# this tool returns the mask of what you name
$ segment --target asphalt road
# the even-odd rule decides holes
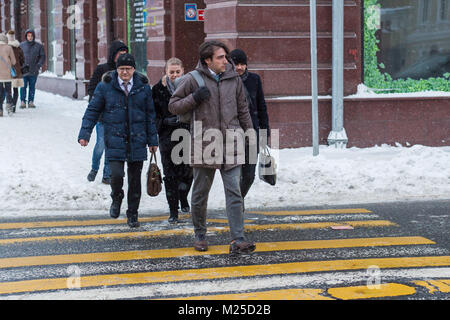
[[[247,299],[270,300],[337,300],[341,299],[426,300],[450,300],[450,201],[369,204],[342,206],[248,210],[246,214],[246,236],[257,243],[257,250],[253,254],[234,257],[228,255],[229,236],[225,212],[209,212],[207,240],[211,250],[200,254],[192,249],[193,233],[189,215],[185,215],[178,225],[168,225],[166,217],[153,213],[142,215],[140,228],[131,230],[123,219],[109,220],[106,211],[94,216],[81,215],[14,219],[0,219],[0,299],[85,299],[217,299],[222,300],[239,299],[241,304]],[[209,315],[224,316],[223,312],[234,311],[220,306]],[[183,310],[173,307],[173,312],[195,312],[187,307]],[[251,312],[244,308],[238,312]],[[197,312],[208,312],[206,308]],[[207,314],[196,314],[204,318]]]

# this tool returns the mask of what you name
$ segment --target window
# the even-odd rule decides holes
[[[136,60],[136,69],[141,72],[146,73],[146,68],[148,63],[147,56],[147,51],[146,18],[147,15],[146,10],[147,10],[146,6],[147,0],[128,0],[127,5],[128,37],[129,47],[131,52],[134,56]]]
[[[365,5],[372,6],[371,11],[365,6],[365,13],[366,29],[370,28],[367,21],[375,19],[373,12],[377,12],[377,19],[379,23],[372,32],[365,32],[366,38],[375,37],[367,43],[365,39],[365,50],[371,51],[370,46],[377,46],[380,50],[372,50],[373,59],[380,72],[386,75],[388,80],[405,79],[409,78],[416,80],[434,78],[448,78],[450,71],[450,31],[449,0],[378,0],[365,0]],[[365,82],[370,81],[365,73]],[[365,63],[370,59],[365,56]]]
[[[70,53],[70,69],[74,75],[76,71],[76,39],[75,28],[73,27],[69,29],[69,33]],[[72,6],[75,5],[75,0],[70,0],[68,5]]]
[[[450,22],[448,18],[449,18],[448,13],[449,9],[449,0],[440,0],[439,3],[439,7],[438,16],[440,21],[449,22]]]
[[[54,36],[54,12],[53,14],[54,6],[54,0],[47,0],[47,53],[48,69],[51,73],[55,71],[55,48],[56,42]]]
[[[34,7],[33,0],[28,0],[27,14],[28,24],[28,28],[26,29],[34,29]]]

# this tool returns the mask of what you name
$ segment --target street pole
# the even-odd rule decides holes
[[[318,111],[318,95],[317,72],[317,34],[316,11],[316,0],[310,0],[310,32],[311,66],[311,86],[312,108],[312,122],[313,152],[313,156],[317,156],[319,153],[319,134]]]
[[[344,66],[344,0],[333,0],[332,3],[332,130],[329,134],[328,139],[328,145],[334,145],[337,147],[343,148],[347,145],[348,140],[344,126],[344,108],[343,104]]]

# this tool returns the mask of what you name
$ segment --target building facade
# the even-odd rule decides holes
[[[0,31],[16,30],[18,40],[23,40],[26,28],[34,28],[37,39],[43,43],[48,57],[37,85],[41,89],[80,99],[86,95],[86,85],[97,64],[106,62],[108,45],[117,38],[128,44],[136,58],[138,70],[147,74],[152,85],[157,83],[162,75],[165,61],[174,55],[184,61],[188,72],[195,67],[198,57],[198,46],[205,40],[217,39],[225,42],[231,49],[240,48],[247,51],[250,71],[258,73],[262,79],[268,107],[271,129],[279,129],[281,148],[312,146],[311,77],[309,0],[193,0],[185,2],[178,0],[0,0]],[[400,143],[404,145],[420,144],[433,146],[450,145],[450,94],[405,95],[397,94],[426,81],[429,90],[450,91],[450,0],[344,0],[344,125],[348,138],[348,146],[366,147],[375,145]],[[317,4],[319,119],[319,138],[321,144],[326,144],[332,121],[332,0],[322,0]],[[365,84],[379,92],[398,93],[393,95],[368,96],[357,94],[359,84]],[[205,9],[204,20],[190,15],[188,8]]]

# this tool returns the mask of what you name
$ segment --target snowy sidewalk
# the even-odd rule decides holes
[[[83,148],[76,142],[87,101],[78,101],[45,92],[39,90],[36,94],[36,109],[20,109],[11,117],[0,117],[0,217],[18,217],[67,213],[71,216],[74,211],[84,214],[91,212],[104,214],[110,205],[110,187],[101,183],[101,173],[103,161],[96,182],[90,183],[85,179],[90,169],[92,152],[95,142],[95,129],[89,147]],[[279,151],[278,176],[277,183],[274,187],[262,182],[256,177],[255,182],[246,199],[246,208],[351,204],[411,200],[450,199],[450,147],[427,147],[418,145],[410,147],[384,145],[366,149],[352,148],[342,150],[321,145],[319,157],[312,157],[312,148],[284,149]],[[153,213],[164,214],[168,212],[164,189],[158,197],[152,198],[143,193],[139,212],[146,214]],[[220,175],[216,175],[207,206],[212,209],[220,209],[226,206]],[[147,161],[143,166],[146,173],[148,165]],[[144,187],[145,176],[143,172],[142,179]]]

